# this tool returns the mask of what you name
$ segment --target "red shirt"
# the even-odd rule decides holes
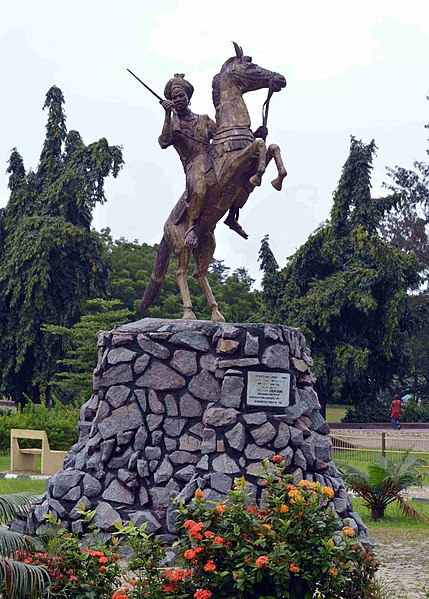
[[[401,405],[401,401],[399,399],[395,399],[392,401],[391,408],[391,418],[399,418]]]

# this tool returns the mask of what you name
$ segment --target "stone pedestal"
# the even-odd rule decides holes
[[[320,414],[320,405],[313,387],[315,380],[311,373],[312,360],[303,335],[298,329],[279,325],[253,324],[228,324],[205,321],[144,319],[98,335],[98,362],[94,375],[94,394],[82,407],[79,425],[79,439],[65,459],[64,469],[48,481],[46,494],[32,516],[36,526],[42,525],[44,513],[51,509],[72,530],[83,532],[76,511],[80,503],[97,512],[93,523],[106,532],[112,531],[114,520],[133,520],[138,526],[146,520],[149,532],[155,532],[169,539],[176,533],[174,507],[169,498],[179,496],[188,502],[198,487],[204,489],[208,500],[223,500],[233,484],[234,477],[245,476],[249,491],[258,502],[262,493],[260,460],[281,454],[295,480],[306,478],[331,487],[335,493],[333,505],[338,514],[361,533],[364,528],[359,516],[351,511],[351,503],[340,475],[332,460],[328,425]]]

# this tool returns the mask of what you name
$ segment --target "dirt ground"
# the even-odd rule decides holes
[[[428,596],[423,593],[424,588],[429,589],[429,535],[425,533],[419,533],[396,530],[380,530],[370,531],[370,535],[375,541],[375,554],[380,564],[380,568],[377,575],[387,592],[388,597],[394,599],[421,599]]]

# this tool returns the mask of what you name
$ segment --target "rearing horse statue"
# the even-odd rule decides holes
[[[267,147],[264,140],[259,137],[255,138],[250,128],[250,117],[243,97],[244,93],[264,88],[269,88],[269,99],[273,92],[279,91],[287,85],[283,75],[264,69],[253,63],[251,57],[243,55],[242,49],[234,43],[236,55],[226,61],[212,83],[212,92],[216,115],[217,131],[208,150],[214,171],[207,180],[207,189],[201,213],[195,228],[198,239],[197,247],[190,247],[184,243],[185,236],[190,227],[190,219],[183,202],[183,196],[172,210],[164,226],[164,232],[152,274],[140,305],[141,312],[150,307],[159,295],[167,269],[171,252],[175,252],[176,260],[175,277],[180,290],[184,309],[183,319],[196,319],[192,306],[187,280],[187,271],[191,255],[195,258],[196,266],[193,276],[197,279],[210,307],[212,320],[224,322],[224,318],[219,311],[207,278],[208,267],[214,255],[215,245],[214,228],[229,210],[229,215],[225,222],[230,225],[235,222],[239,209],[243,207],[253,189],[261,184],[261,179],[268,163],[274,158],[278,175],[272,182],[273,187],[280,192],[286,172],[279,148],[275,143]]]

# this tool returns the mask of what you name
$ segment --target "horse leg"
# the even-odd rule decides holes
[[[268,148],[267,152],[266,161],[267,166],[273,157],[278,171],[278,177],[271,182],[272,186],[279,191],[282,189],[282,185],[283,179],[287,176],[287,172],[282,159],[281,152],[279,146],[275,144],[271,144]]]
[[[249,147],[255,145],[258,156],[258,162],[257,171],[249,180],[250,183],[255,186],[261,186],[261,177],[265,171],[266,165],[266,151],[267,149],[265,143],[261,138],[256,138]]]
[[[196,316],[192,309],[192,304],[189,289],[187,282],[187,269],[192,251],[186,247],[175,250],[176,256],[175,278],[180,290],[184,310],[183,319],[195,320]]]
[[[205,296],[211,310],[211,320],[219,322],[225,322],[225,319],[220,312],[206,275],[208,270],[209,265],[214,253],[215,247],[215,240],[213,231],[211,231],[205,235],[200,244],[194,249],[193,254],[196,261],[196,267],[193,273],[193,277],[196,278]]]

